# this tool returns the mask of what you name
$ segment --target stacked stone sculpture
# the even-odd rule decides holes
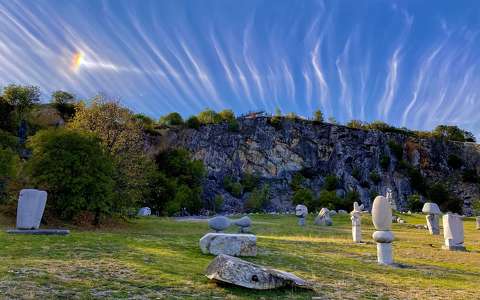
[[[294,287],[312,289],[312,284],[288,272],[268,268],[242,260],[238,258],[226,255],[219,255],[208,265],[206,272],[206,276],[211,280],[232,284],[250,289],[265,290],[286,287]]]
[[[443,224],[445,245],[442,248],[446,250],[457,251],[466,251],[464,244],[464,234],[463,221],[462,217],[457,214],[448,213],[443,216]]]
[[[352,228],[352,232],[353,242],[357,243],[361,243],[361,213],[363,209],[363,205],[359,206],[357,202],[354,202],[353,209],[353,211],[349,214],[351,214]]]
[[[429,202],[425,203],[422,209],[423,213],[427,214],[426,218],[427,224],[430,234],[435,235],[439,235],[440,233],[439,220],[439,216],[441,212],[437,204],[435,203],[434,203]]]
[[[377,244],[377,259],[379,264],[385,265],[389,265],[393,264],[392,242],[394,238],[394,236],[391,230],[392,218],[392,209],[388,200],[383,196],[377,196],[373,202],[372,213],[372,218],[374,226],[376,230],[373,234],[373,238]]]
[[[326,208],[322,208],[319,213],[315,220],[315,224],[317,225],[324,226],[330,226],[333,224],[332,220],[330,216],[330,211]]]
[[[308,215],[308,208],[304,205],[297,205],[295,209],[295,215],[299,218],[298,222],[299,226],[305,226],[305,220]]]
[[[208,223],[209,227],[215,231],[215,233],[208,233],[200,239],[199,243],[201,250],[204,254],[209,254],[218,255],[223,254],[235,256],[256,256],[257,252],[256,241],[256,236],[252,234],[244,234],[250,227],[252,223],[251,219],[247,216],[241,218],[233,221],[224,216],[218,216],[209,220]],[[240,233],[236,234],[230,234],[221,232],[229,227],[232,223],[240,227]]]
[[[69,234],[69,230],[55,229],[39,229],[46,204],[47,198],[47,192],[34,189],[21,189],[19,196],[17,210],[16,229],[12,230],[7,230],[7,233],[18,234],[31,234],[54,235],[64,235]]]

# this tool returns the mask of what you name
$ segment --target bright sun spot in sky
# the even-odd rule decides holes
[[[72,61],[72,69],[73,71],[77,71],[80,67],[84,60],[84,54],[82,52],[78,52],[74,54]]]

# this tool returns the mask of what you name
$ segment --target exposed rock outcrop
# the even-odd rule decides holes
[[[308,121],[283,119],[272,127],[269,117],[260,117],[252,119],[238,119],[239,126],[237,131],[230,131],[227,124],[201,126],[198,130],[181,128],[164,130],[161,135],[151,138],[149,145],[151,153],[180,146],[189,149],[196,159],[204,160],[208,173],[204,186],[204,199],[213,199],[218,193],[223,196],[225,209],[229,211],[241,211],[248,194],[244,193],[240,198],[233,197],[223,188],[223,180],[226,175],[239,180],[246,173],[259,174],[262,183],[269,184],[271,201],[267,210],[276,211],[289,211],[294,208],[291,202],[292,192],[290,185],[293,176],[299,171],[306,179],[304,185],[310,188],[317,194],[323,188],[325,175],[334,174],[341,180],[336,194],[343,195],[352,190],[356,190],[360,196],[360,200],[369,210],[375,194],[385,194],[387,188],[391,189],[398,208],[402,210],[406,208],[407,197],[415,192],[410,178],[402,167],[406,163],[419,169],[424,178],[430,183],[437,182],[444,182],[452,194],[464,201],[464,213],[470,213],[470,201],[480,197],[479,184],[462,182],[462,171],[468,169],[480,172],[480,145],[472,143],[462,143],[431,139],[419,139],[396,133],[386,133],[374,130],[369,131],[324,123],[315,123]],[[459,169],[452,169],[447,163],[449,155],[455,155],[464,162]],[[403,150],[403,157],[396,157],[388,143],[399,145]],[[389,158],[388,164],[382,166],[380,162],[385,157]],[[379,174],[376,181],[372,174]]]

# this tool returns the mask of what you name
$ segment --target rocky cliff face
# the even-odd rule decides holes
[[[415,192],[412,186],[411,179],[401,167],[407,162],[418,169],[429,184],[437,182],[445,183],[451,193],[464,201],[464,213],[470,214],[470,201],[480,198],[479,183],[467,183],[462,180],[462,171],[473,170],[480,173],[480,144],[448,142],[431,139],[417,139],[398,134],[362,130],[324,123],[314,124],[308,121],[284,119],[274,127],[266,116],[253,119],[239,119],[239,131],[229,131],[227,124],[220,124],[204,126],[197,130],[191,129],[168,129],[150,141],[150,150],[154,152],[169,148],[182,147],[190,150],[196,159],[204,160],[208,173],[204,188],[206,199],[212,199],[217,194],[223,195],[225,200],[225,209],[229,211],[240,211],[248,195],[236,199],[223,188],[223,177],[228,176],[239,179],[246,173],[259,174],[262,183],[270,184],[270,204],[268,210],[284,211],[292,209],[291,198],[293,193],[290,187],[291,178],[299,171],[306,178],[305,185],[318,194],[324,184],[325,176],[334,174],[341,180],[336,194],[343,195],[352,190],[358,191],[361,201],[367,208],[371,208],[372,196],[376,194],[385,194],[387,188],[392,189],[394,198],[399,209],[405,209],[407,197]],[[448,163],[448,158],[453,155],[461,159],[461,166],[454,169]],[[397,157],[392,145],[399,145],[403,150],[402,157]],[[372,180],[371,173],[378,173],[380,181]]]

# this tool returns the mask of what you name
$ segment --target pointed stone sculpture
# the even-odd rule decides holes
[[[437,204],[435,203],[434,203],[429,202],[425,203],[422,209],[423,213],[427,214],[426,218],[427,224],[430,234],[434,235],[438,235],[440,234],[439,221],[439,216],[441,212]]]
[[[304,205],[297,205],[295,209],[295,213],[298,218],[299,218],[298,222],[299,226],[305,226],[305,220],[308,215],[308,208]]]
[[[372,211],[372,218],[374,226],[376,230],[373,234],[373,238],[377,243],[377,259],[379,264],[385,265],[389,265],[393,264],[392,242],[394,238],[394,236],[391,230],[392,216],[392,210],[389,202],[386,197],[382,196],[377,196],[373,202]]]
[[[386,193],[386,197],[388,201],[391,206],[392,210],[396,211],[397,209],[396,203],[393,197],[393,191],[389,188],[387,188]]]
[[[315,220],[315,224],[317,225],[326,226],[332,226],[333,223],[331,218],[329,209],[325,208],[322,208]]]
[[[448,213],[443,216],[443,223],[445,244],[442,248],[446,250],[457,251],[466,251],[464,244],[464,233],[463,222],[462,217],[457,214]]]
[[[363,209],[363,205],[359,206],[357,202],[354,202],[354,206],[353,211],[349,214],[351,214],[352,228],[352,233],[353,241],[356,243],[361,243],[361,213]]]

